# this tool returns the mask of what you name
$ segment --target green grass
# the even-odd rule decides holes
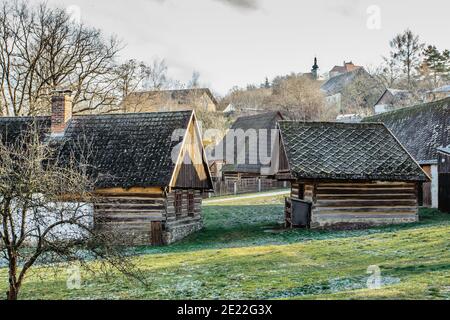
[[[208,204],[204,206],[205,229],[174,245],[160,248],[144,247],[136,248],[136,260],[149,284],[144,286],[119,274],[108,279],[83,272],[83,284],[80,290],[66,290],[66,271],[61,270],[55,274],[52,269],[38,268],[26,281],[20,299],[91,299],[95,298],[118,299],[339,299],[450,299],[450,215],[427,209],[421,210],[421,221],[418,223],[351,231],[282,230],[283,196],[276,196]],[[371,265],[380,266],[383,285],[381,289],[371,290],[366,288],[367,268]],[[0,271],[0,292],[6,291],[6,273],[4,269]]]

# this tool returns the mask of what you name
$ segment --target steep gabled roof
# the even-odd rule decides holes
[[[380,103],[383,98],[387,98],[389,100],[389,104],[394,104],[399,101],[409,98],[412,95],[410,91],[406,90],[401,90],[397,89],[387,88],[383,93],[375,104],[376,106]]]
[[[64,136],[55,140],[44,134],[45,139],[55,144],[59,151],[59,161],[63,165],[74,158],[79,159],[86,157],[89,173],[95,180],[97,188],[108,188],[119,187],[123,188],[156,186],[161,187],[169,186],[176,164],[177,156],[182,148],[175,149],[183,141],[184,133],[193,116],[193,111],[180,111],[178,112],[166,112],[123,114],[74,116],[68,124]],[[50,117],[42,118],[0,118],[0,134],[9,141],[13,141],[32,124],[38,121],[42,126],[42,132],[49,133]]]
[[[259,135],[261,129],[267,130],[267,144],[266,150],[270,153],[272,149],[271,130],[277,129],[277,121],[278,121],[284,118],[280,112],[270,112],[266,113],[241,117],[236,120],[230,128],[231,132],[235,130],[242,130],[245,132],[249,130],[255,130],[257,135],[257,140],[255,144],[244,143],[240,145],[235,146],[234,163],[228,163],[222,168],[222,172],[235,172],[258,173],[260,172],[262,166],[259,155],[259,145],[265,142],[260,142],[261,135]],[[237,155],[245,151],[245,158],[246,162],[245,164],[237,163]],[[226,141],[222,142],[224,150],[224,156],[226,153]],[[249,159],[255,159],[255,163],[251,164]]]
[[[427,176],[420,167],[384,125],[371,123],[356,123],[349,124],[345,123],[280,121],[279,125],[282,142],[290,168],[290,173],[294,178],[301,179],[374,180],[399,181],[427,181]]]
[[[78,158],[84,153],[92,152],[92,156],[88,161],[93,170],[93,174],[98,180],[97,187],[119,187],[128,188],[133,187],[168,186],[175,164],[172,155],[173,149],[181,140],[172,141],[172,135],[175,130],[186,129],[193,111],[181,111],[179,112],[145,113],[110,115],[98,115],[74,117],[66,130],[64,138],[65,142],[61,150],[62,159],[69,159],[72,152]]]
[[[365,122],[380,122],[385,124],[418,162],[422,164],[433,163],[437,161],[437,148],[450,145],[450,97],[445,99],[441,100],[400,109],[374,116],[364,119]]]

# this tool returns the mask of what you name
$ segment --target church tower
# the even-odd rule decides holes
[[[314,80],[317,80],[318,78],[318,71],[319,67],[317,63],[317,57],[315,57],[314,60],[314,64],[311,71],[312,75]]]

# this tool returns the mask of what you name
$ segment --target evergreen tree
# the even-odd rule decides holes
[[[432,74],[434,86],[437,87],[441,79],[445,81],[449,79],[450,73],[450,50],[445,50],[441,53],[435,46],[429,45],[423,52],[424,57],[423,66]]]

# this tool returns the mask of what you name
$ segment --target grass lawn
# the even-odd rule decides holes
[[[215,299],[393,299],[450,299],[450,215],[427,209],[422,209],[420,223],[350,231],[281,230],[283,210],[283,196],[269,196],[208,204],[204,206],[205,229],[174,245],[160,248],[142,247],[134,249],[136,256],[135,260],[147,280],[146,286],[119,275],[107,278],[83,272],[82,289],[70,290],[66,288],[66,269],[56,273],[45,268],[36,269],[26,280],[20,298],[27,299]],[[380,289],[367,289],[367,268],[372,265],[380,267],[382,285]],[[0,269],[0,292],[5,292],[7,281],[5,269]]]

